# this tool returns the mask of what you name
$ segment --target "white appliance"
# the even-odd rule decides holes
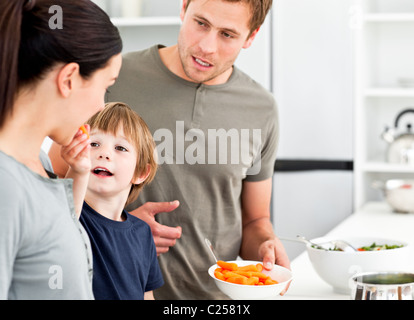
[[[275,231],[279,236],[295,238],[298,234],[310,238],[324,235],[353,212],[353,129],[352,29],[350,25],[352,0],[279,0],[274,3],[273,12],[273,91],[279,106],[280,140],[275,170],[272,204],[272,212]],[[291,260],[304,250],[304,245],[299,243],[283,241]]]

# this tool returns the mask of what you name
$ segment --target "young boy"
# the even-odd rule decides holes
[[[62,149],[62,156],[71,165],[67,177],[74,178],[74,190],[75,204],[81,194],[88,176],[87,188],[80,219],[91,240],[93,256],[93,290],[95,299],[101,300],[154,299],[151,291],[163,285],[163,278],[158,264],[155,246],[150,228],[145,222],[131,215],[124,209],[125,205],[136,199],[141,189],[154,178],[157,166],[154,157],[155,145],[150,132],[144,121],[124,103],[111,103],[106,105],[105,109],[94,116],[88,122],[90,129],[90,166],[87,160],[87,150],[75,161],[70,153],[76,148],[72,145]]]

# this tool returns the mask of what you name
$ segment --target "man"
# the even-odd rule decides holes
[[[159,169],[153,182],[143,191],[138,200],[126,209],[148,223],[151,227],[166,285],[154,292],[155,299],[217,299],[226,297],[220,293],[206,271],[213,261],[204,240],[209,237],[221,260],[234,260],[239,256],[247,260],[262,260],[266,269],[270,269],[276,263],[289,268],[289,260],[281,243],[274,234],[270,217],[270,206],[272,179],[278,137],[277,112],[273,96],[245,74],[233,66],[240,50],[250,47],[271,6],[272,0],[183,0],[180,16],[182,23],[177,44],[170,47],[156,46],[140,52],[133,52],[125,55],[119,78],[108,94],[107,101],[121,101],[127,103],[147,122],[157,144]]]

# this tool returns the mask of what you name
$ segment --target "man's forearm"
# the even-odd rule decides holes
[[[271,222],[268,217],[263,217],[249,222],[247,225],[243,226],[242,237],[242,242],[240,252],[240,257],[247,260],[260,260],[264,257],[260,257],[259,253],[259,249],[260,245],[266,241],[275,239],[275,235],[273,231],[273,227]]]

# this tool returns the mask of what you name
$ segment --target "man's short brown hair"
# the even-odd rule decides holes
[[[263,24],[268,13],[271,8],[273,0],[223,0],[221,1],[233,2],[237,3],[238,2],[243,2],[249,5],[252,13],[250,21],[250,32],[249,36],[258,28]],[[186,9],[185,7],[186,10],[188,6],[193,0],[187,0]]]

